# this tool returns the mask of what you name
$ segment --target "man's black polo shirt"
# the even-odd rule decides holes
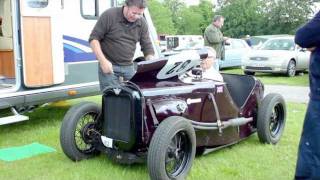
[[[94,39],[99,40],[103,52],[106,57],[112,64],[121,65],[128,65],[132,64],[132,60],[135,52],[137,42],[140,42],[141,49],[145,55],[154,54],[154,51],[149,37],[148,28],[147,24],[144,18],[139,19],[135,22],[131,23],[126,20],[123,14],[123,7],[118,7],[116,8],[111,8],[107,10],[101,15],[96,24],[90,35],[89,42]]]

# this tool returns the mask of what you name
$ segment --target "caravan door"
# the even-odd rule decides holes
[[[26,87],[43,87],[63,83],[65,78],[64,71],[63,48],[62,23],[62,16],[63,1],[53,0],[20,0],[21,22],[21,35],[23,71],[23,82]]]

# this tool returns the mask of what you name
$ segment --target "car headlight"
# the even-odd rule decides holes
[[[241,59],[242,64],[243,62],[247,62],[249,59],[249,57],[247,56],[243,56]]]

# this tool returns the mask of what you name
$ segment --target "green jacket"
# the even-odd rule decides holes
[[[223,60],[225,56],[225,52],[223,35],[219,28],[218,28],[212,24],[210,24],[205,30],[204,35],[205,45],[213,48],[216,50],[217,58]]]

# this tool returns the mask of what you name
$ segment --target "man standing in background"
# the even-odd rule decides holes
[[[224,37],[220,29],[221,29],[224,24],[224,17],[220,15],[215,15],[212,22],[205,30],[204,34],[205,46],[209,46],[213,48],[216,52],[216,56],[215,67],[216,70],[219,70],[219,62],[220,60],[224,60],[225,56],[225,46],[224,48],[225,42],[229,39],[226,37]]]
[[[303,48],[307,48],[311,53],[309,71],[310,98],[305,118],[298,151],[298,156],[295,175],[295,180],[320,180],[320,10],[308,23],[303,26],[296,32],[295,41],[297,44]]]
[[[252,44],[250,35],[246,35],[245,38],[245,40],[249,47],[250,46],[251,48]]]

